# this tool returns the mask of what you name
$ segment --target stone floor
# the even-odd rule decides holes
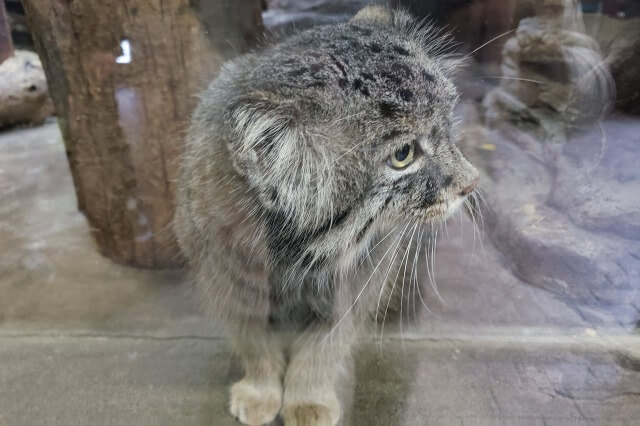
[[[182,271],[137,270],[112,263],[95,252],[84,219],[78,211],[57,125],[53,123],[41,127],[0,133],[0,425],[77,424],[189,424],[230,425],[237,423],[226,413],[226,387],[240,373],[218,328],[199,314],[196,299]],[[350,425],[499,424],[565,424],[640,425],[640,335],[624,327],[595,325],[575,307],[544,290],[524,284],[514,276],[488,240],[474,233],[468,218],[452,220],[438,246],[436,276],[442,302],[427,285],[425,299],[431,312],[423,311],[413,323],[386,329],[383,336],[363,338],[357,353],[351,406],[343,424]]]

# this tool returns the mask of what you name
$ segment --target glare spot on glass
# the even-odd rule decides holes
[[[116,63],[121,64],[127,64],[131,63],[131,48],[130,43],[128,39],[124,39],[120,42],[121,52],[122,50],[122,55],[116,58]]]
[[[137,200],[133,199],[135,198],[130,197],[127,201],[126,205],[129,210],[133,210],[137,208]]]
[[[136,235],[136,240],[140,242],[144,242],[149,240],[152,238],[153,234],[153,233],[149,228],[144,234],[137,236]]]

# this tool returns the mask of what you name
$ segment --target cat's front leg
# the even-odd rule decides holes
[[[343,409],[337,394],[338,385],[349,370],[351,362],[351,345],[345,334],[325,328],[317,328],[306,332],[296,340],[291,349],[291,359],[287,368],[284,385],[285,386],[282,413],[283,420],[286,426],[332,426],[337,425],[341,417]]]
[[[273,335],[262,329],[255,329],[236,333],[233,338],[234,349],[241,359],[245,374],[243,378],[231,386],[230,397],[230,413],[245,424],[256,426],[265,424],[274,420],[281,408],[283,391],[282,378],[284,371],[285,362],[281,346]]]

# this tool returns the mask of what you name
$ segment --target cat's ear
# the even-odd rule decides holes
[[[258,93],[253,94],[234,99],[227,107],[225,111],[225,120],[230,129],[231,138],[228,142],[232,158],[239,163],[240,172],[245,173],[252,168],[269,168],[269,163],[281,161],[280,157],[287,153],[285,147],[299,144],[301,136],[300,132],[299,111],[293,102],[275,99],[268,94]]]
[[[321,148],[312,139],[313,119],[308,112],[313,109],[310,105],[302,104],[303,100],[281,99],[272,94],[258,92],[235,99],[227,107],[225,113],[225,121],[232,139],[228,141],[229,150],[236,169],[247,178],[250,184],[259,194],[267,206],[292,202],[291,194],[309,189],[311,173],[322,163]]]
[[[350,23],[366,25],[372,25],[382,27],[389,27],[393,25],[394,12],[388,7],[381,5],[371,5],[363,8],[351,19]]]

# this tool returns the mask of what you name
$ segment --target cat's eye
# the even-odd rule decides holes
[[[389,165],[396,169],[403,169],[410,165],[414,161],[415,151],[415,142],[410,142],[412,143],[406,144],[399,149],[394,152],[389,159]]]

